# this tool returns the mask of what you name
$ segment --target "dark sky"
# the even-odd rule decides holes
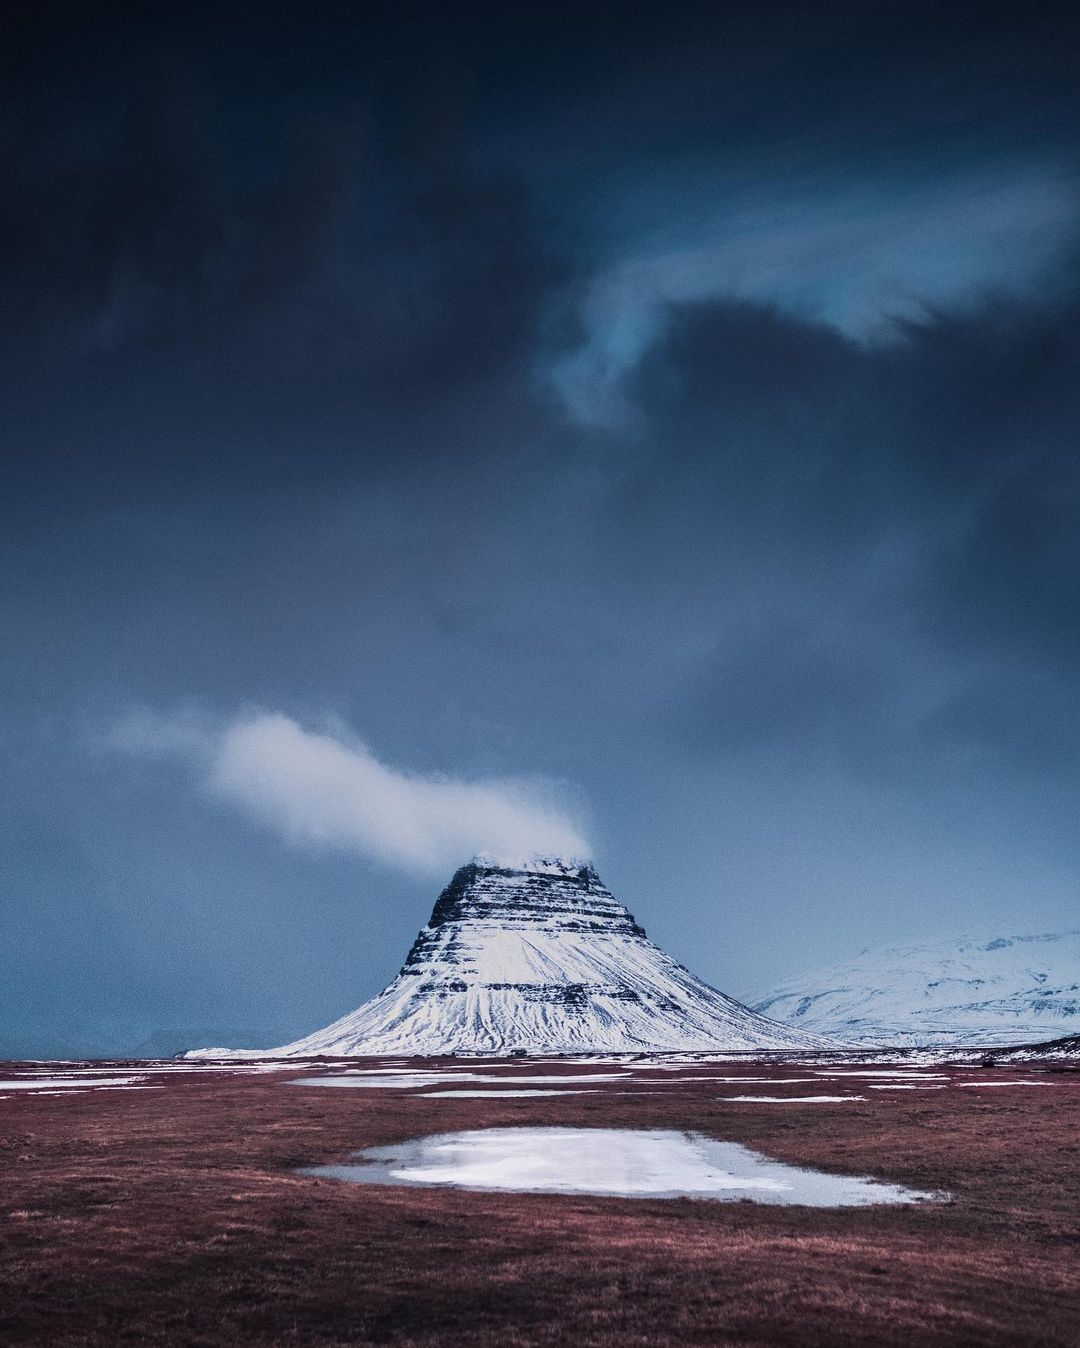
[[[710,981],[739,996],[873,944],[1076,924],[1080,747],[1080,19],[1063,4],[406,5],[55,5],[7,5],[0,34],[0,432],[2,439],[0,1054],[129,1051],[156,1033],[293,1036],[352,1008],[392,976],[477,817],[567,818],[648,932]],[[264,729],[255,758],[223,768],[224,747]]]

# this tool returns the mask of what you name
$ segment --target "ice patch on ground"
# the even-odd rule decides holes
[[[420,1098],[432,1099],[455,1098],[498,1098],[521,1097],[549,1097],[569,1095],[577,1095],[597,1092],[589,1089],[545,1089],[541,1088],[505,1089],[446,1089],[427,1092],[423,1092]]]
[[[99,1087],[107,1087],[130,1086],[138,1082],[139,1078],[134,1076],[105,1078],[77,1078],[57,1076],[55,1077],[29,1077],[0,1081],[0,1090],[45,1090],[62,1088],[66,1091]]]
[[[1053,1083],[1044,1081],[1030,1080],[1010,1080],[1006,1081],[986,1081],[957,1083],[960,1088],[1002,1087],[1025,1086],[1050,1087]]]
[[[766,1084],[770,1085],[789,1084],[805,1084],[817,1081],[817,1077],[780,1078],[770,1077],[731,1076],[713,1076],[715,1077],[682,1078],[682,1080],[711,1081],[724,1084]]]
[[[764,1095],[740,1095],[736,1096],[718,1096],[718,1100],[730,1102],[776,1103],[798,1104],[855,1101],[862,1100],[866,1097],[854,1095],[777,1096]]]
[[[850,1069],[839,1066],[828,1071],[817,1071],[813,1074],[820,1077],[830,1077],[834,1079],[841,1079],[849,1077],[882,1078],[914,1079],[919,1080],[933,1078],[947,1079],[947,1073],[930,1073],[919,1070],[910,1070],[890,1069],[872,1070]]]
[[[475,1080],[474,1074],[463,1072],[452,1078],[440,1073],[406,1073],[390,1076],[366,1077],[359,1074],[315,1076],[295,1078],[284,1084],[294,1086],[302,1086],[357,1089],[416,1089],[439,1085],[450,1080]]]
[[[464,1071],[448,1072],[431,1071],[367,1076],[361,1073],[347,1073],[297,1078],[288,1082],[289,1085],[377,1089],[411,1089],[454,1084],[465,1081],[473,1084],[518,1085],[554,1085],[573,1086],[581,1082],[624,1082],[631,1079],[622,1074],[582,1074],[505,1076]]]
[[[867,1083],[869,1089],[878,1091],[933,1090],[946,1089],[945,1083],[930,1083],[923,1085],[912,1083],[893,1083],[883,1084]]]
[[[477,1190],[661,1198],[690,1197],[717,1200],[834,1207],[927,1201],[946,1197],[858,1177],[841,1176],[776,1162],[737,1143],[718,1141],[700,1134],[664,1130],[536,1127],[484,1129],[436,1135],[358,1152],[354,1164],[306,1168],[301,1174],[368,1184],[442,1186]]]

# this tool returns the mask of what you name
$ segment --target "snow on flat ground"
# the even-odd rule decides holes
[[[436,1073],[405,1072],[395,1075],[385,1075],[369,1078],[359,1074],[300,1077],[289,1081],[288,1085],[318,1087],[358,1089],[417,1089],[440,1084],[448,1081],[477,1080],[473,1073],[444,1074]]]
[[[164,1089],[169,1075],[188,1075],[194,1071],[226,1071],[232,1074],[246,1074],[271,1071],[279,1073],[286,1064],[250,1064],[209,1065],[162,1062],[141,1064],[136,1068],[118,1076],[117,1067],[124,1069],[130,1066],[127,1061],[109,1066],[70,1063],[66,1061],[47,1065],[36,1063],[28,1066],[21,1075],[0,1080],[0,1100],[12,1099],[30,1093],[36,1096],[76,1095],[99,1090],[135,1090]],[[20,1070],[25,1064],[10,1064],[9,1069]]]
[[[477,1084],[485,1083],[503,1085],[510,1083],[534,1085],[556,1085],[571,1086],[579,1082],[598,1082],[623,1081],[631,1079],[619,1074],[516,1075],[512,1076],[475,1073],[465,1071],[445,1072],[421,1072],[381,1073],[370,1078],[361,1073],[324,1075],[297,1078],[286,1084],[302,1086],[319,1086],[339,1088],[390,1089],[409,1089],[465,1081]]]
[[[855,1101],[865,1099],[863,1096],[851,1095],[778,1096],[764,1095],[734,1095],[717,1097],[720,1101],[731,1102],[800,1104],[843,1102]]]
[[[136,1076],[118,1077],[76,1078],[65,1076],[34,1076],[0,1081],[0,1090],[6,1091],[13,1090],[70,1089],[130,1086],[139,1082],[140,1078]]]
[[[293,1067],[294,1063],[273,1062],[257,1063],[234,1062],[219,1063],[184,1062],[179,1060],[174,1062],[156,1063],[139,1066],[138,1071],[142,1073],[162,1073],[173,1074],[182,1073],[223,1072],[238,1074],[252,1074],[282,1071],[286,1066]]]
[[[838,1079],[849,1077],[892,1078],[903,1078],[926,1079],[930,1077],[938,1077],[945,1078],[948,1074],[938,1073],[931,1073],[919,1070],[882,1069],[878,1070],[851,1069],[841,1067],[823,1071],[816,1071],[813,1075]]]
[[[961,1082],[955,1084],[962,1088],[995,1087],[1026,1086],[1051,1086],[1051,1082],[1032,1080],[1008,1080],[1002,1081],[995,1081]]]
[[[909,1083],[867,1083],[869,1089],[879,1091],[931,1090],[938,1090],[945,1089],[945,1083],[934,1082],[925,1084]]]
[[[1005,1065],[989,1079],[983,1066],[936,1061],[926,1067],[862,1066],[867,1060],[798,1066],[805,1075],[766,1076],[760,1060],[748,1062],[746,1074],[734,1075],[728,1059],[681,1056],[679,1062],[639,1057],[632,1060],[537,1058],[507,1062],[466,1059],[425,1061],[351,1060],[306,1065],[310,1075],[292,1075],[305,1066],[291,1060],[215,1064],[198,1062],[11,1064],[0,1080],[0,1100],[84,1093],[89,1090],[144,1090],[192,1079],[192,1073],[234,1074],[289,1073],[289,1085],[407,1092],[452,1095],[462,1098],[547,1096],[598,1091],[652,1095],[711,1086],[732,1090],[719,1101],[752,1104],[821,1104],[873,1099],[862,1092],[1015,1086],[1080,1085],[1080,1080],[1015,1077]],[[821,1093],[801,1094],[787,1089],[798,1085]],[[793,1070],[791,1062],[775,1064],[778,1071]],[[1029,1064],[1014,1071],[1039,1069]]]
[[[717,1083],[756,1084],[767,1084],[772,1085],[817,1083],[817,1076],[809,1077],[782,1078],[742,1076],[716,1076],[712,1077],[693,1078],[696,1080],[712,1081]]]
[[[459,1098],[498,1098],[521,1097],[551,1097],[567,1095],[593,1094],[597,1091],[590,1089],[536,1089],[524,1088],[522,1089],[444,1089],[422,1093],[422,1098],[437,1099],[450,1097]]]
[[[485,1129],[441,1134],[357,1153],[357,1164],[308,1168],[299,1173],[320,1178],[375,1184],[433,1185],[472,1189],[556,1194],[577,1194],[661,1198],[691,1197],[726,1201],[749,1200],[761,1203],[831,1207],[916,1202],[945,1197],[858,1177],[841,1176],[776,1162],[739,1144],[717,1141],[699,1134],[660,1130],[529,1127]]]
[[[430,1094],[465,1094],[464,1090],[449,1091],[450,1087],[466,1088],[470,1097],[524,1092],[524,1088],[551,1088],[551,1094],[570,1093],[584,1088],[634,1086],[632,1093],[655,1094],[701,1083],[723,1085],[756,1085],[778,1088],[793,1085],[817,1085],[828,1094],[771,1093],[717,1096],[721,1100],[745,1103],[827,1103],[867,1099],[859,1092],[868,1088],[876,1091],[943,1089],[950,1086],[1025,1084],[1029,1079],[970,1082],[959,1079],[963,1069],[951,1073],[914,1069],[814,1069],[812,1075],[791,1077],[739,1076],[714,1074],[656,1075],[653,1063],[641,1062],[614,1072],[576,1072],[572,1070],[549,1074],[524,1071],[515,1064],[503,1064],[498,1072],[469,1070],[458,1064],[421,1069],[379,1067],[350,1069],[332,1073],[293,1078],[288,1085],[320,1087],[409,1090]],[[1030,1084],[1048,1085],[1053,1083],[1042,1081]],[[836,1091],[851,1087],[844,1095]],[[503,1091],[485,1087],[503,1087]]]

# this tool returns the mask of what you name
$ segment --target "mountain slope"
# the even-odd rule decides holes
[[[544,1052],[710,1051],[822,1047],[821,1041],[809,1033],[772,1022],[706,985],[650,941],[628,911],[608,891],[593,868],[559,860],[534,861],[512,866],[476,860],[458,871],[436,903],[429,923],[421,930],[398,976],[381,994],[337,1022],[301,1040],[270,1052],[281,1056]],[[225,1050],[201,1050],[197,1056],[220,1056]]]
[[[1046,1040],[1080,1032],[1080,930],[1057,934],[953,941],[921,946],[896,947],[869,952],[844,965],[791,979],[753,1003],[756,1010],[789,1024],[845,1040],[894,1044],[1013,1044]]]
[[[1043,1043],[1017,1046],[1008,1048],[995,1055],[999,1062],[1035,1062],[1062,1063],[1080,1066],[1080,1034]]]

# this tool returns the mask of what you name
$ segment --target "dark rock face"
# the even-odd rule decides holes
[[[437,899],[427,926],[418,935],[399,973],[405,977],[423,970],[449,930],[470,923],[492,924],[510,930],[541,926],[548,931],[620,933],[645,938],[646,934],[626,908],[614,899],[591,865],[561,867],[561,863],[538,863],[552,866],[550,871],[526,871],[472,862],[460,868]],[[452,942],[443,946],[441,957],[443,966],[452,966],[465,956]]]

